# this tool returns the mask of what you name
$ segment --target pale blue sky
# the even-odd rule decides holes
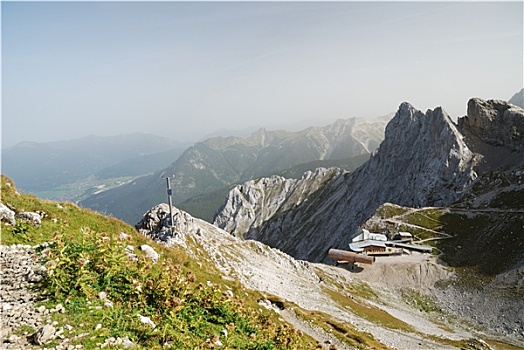
[[[90,134],[115,135],[139,131],[172,137],[184,141],[193,141],[219,129],[241,129],[252,126],[323,125],[340,118],[381,116],[395,111],[404,100],[423,110],[441,106],[454,118],[465,114],[469,97],[508,99],[523,86],[523,2],[256,2],[8,2],[2,1],[2,146],[7,147],[24,140],[40,142],[75,138]]]

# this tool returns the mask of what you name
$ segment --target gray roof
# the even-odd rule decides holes
[[[353,251],[358,252],[362,252],[365,247],[367,247],[372,246],[385,248],[386,246],[385,242],[383,241],[371,240],[368,240],[364,241],[360,241],[352,243],[349,244],[350,249]]]

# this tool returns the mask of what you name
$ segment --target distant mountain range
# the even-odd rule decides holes
[[[114,182],[114,179],[121,179],[132,178],[150,173],[167,165],[175,159],[182,153],[186,146],[167,138],[146,134],[137,133],[125,135],[104,137],[92,136],[72,140],[44,143],[24,142],[2,150],[2,171],[16,182],[18,188],[24,192],[33,193],[41,197],[51,199],[65,199],[73,201],[85,191],[95,191],[97,187],[104,188],[104,184]]]
[[[305,168],[313,168],[319,165],[310,162],[321,161],[337,161],[341,164],[361,164],[366,158],[352,162],[347,159],[357,156],[368,155],[376,149],[382,140],[387,116],[373,121],[368,121],[356,118],[341,120],[323,127],[313,127],[297,132],[259,130],[247,138],[233,137],[216,137],[200,142],[189,148],[174,162],[166,168],[151,175],[139,178],[120,186],[94,195],[80,202],[81,205],[104,213],[109,213],[132,224],[138,222],[145,211],[154,205],[166,201],[166,182],[163,177],[172,177],[173,202],[197,216],[210,220],[231,186],[249,180],[278,173],[300,165],[311,163]],[[182,203],[192,199],[185,208]]]

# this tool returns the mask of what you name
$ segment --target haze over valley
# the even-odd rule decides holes
[[[81,267],[80,276],[100,275],[102,282],[121,270],[134,274],[135,264],[163,261],[163,267],[173,258],[185,260],[187,280],[166,284],[148,277],[143,288],[138,280],[119,280],[109,285],[89,281],[78,289],[72,266],[60,280],[60,286],[73,277],[67,300],[55,293],[51,313],[59,309],[69,327],[40,326],[43,319],[15,311],[23,308],[39,316],[31,298],[5,287],[2,309],[8,323],[1,333],[7,348],[49,342],[55,338],[94,349],[102,343],[124,342],[138,344],[165,343],[166,339],[192,345],[201,327],[225,327],[242,323],[237,318],[200,317],[198,323],[186,320],[186,310],[205,310],[206,299],[192,299],[207,291],[202,283],[192,289],[195,274],[219,281],[207,284],[226,298],[234,298],[241,286],[255,294],[259,314],[266,307],[292,333],[303,332],[283,343],[277,335],[269,342],[288,348],[291,341],[299,349],[315,348],[314,342],[341,349],[391,347],[411,349],[481,349],[522,347],[523,324],[524,228],[524,109],[505,101],[474,98],[467,102],[468,113],[455,124],[442,108],[423,112],[404,102],[386,126],[380,146],[369,156],[367,147],[374,147],[373,131],[383,127],[352,119],[342,120],[322,128],[314,127],[298,133],[259,131],[248,138],[212,138],[189,148],[170,166],[183,171],[177,175],[195,186],[200,178],[223,179],[255,174],[258,167],[269,169],[287,154],[293,159],[317,153],[321,161],[348,149],[363,153],[362,165],[350,171],[337,167],[313,169],[294,179],[273,175],[233,185],[212,224],[164,203],[153,205],[134,227],[65,202],[49,202],[18,193],[11,180],[2,176],[2,242],[38,242],[45,239],[46,255],[63,254],[58,263]],[[111,302],[130,290],[157,296],[143,299],[173,306],[145,309],[135,316],[151,327],[166,327],[161,340],[154,332],[145,337],[134,333],[123,319],[114,325],[110,320],[120,312]],[[18,266],[30,266],[24,257],[31,259],[32,246],[1,246],[6,279],[27,276],[32,283],[61,273],[51,262],[22,275],[12,275]],[[95,314],[83,313],[81,324],[69,318],[78,313],[78,304],[107,298],[104,289],[92,295],[97,288],[111,288],[111,300],[105,302],[101,322]],[[231,336],[237,342],[248,336],[237,331],[198,342],[221,344]],[[252,342],[273,329],[272,323],[262,323],[247,341]],[[358,262],[332,259],[332,250],[360,256]],[[98,342],[95,348],[74,335],[85,330]],[[29,323],[41,328],[24,327],[35,334],[28,337],[15,336],[20,326]],[[181,341],[178,329],[191,325],[191,337]],[[97,330],[104,326],[119,335],[117,339]],[[244,291],[243,304],[253,302],[253,295]],[[81,295],[72,308],[61,303]],[[225,317],[229,311],[224,307],[211,313]],[[109,230],[98,233],[78,224]],[[164,278],[179,278],[176,268]],[[175,289],[166,296],[159,294],[168,286]],[[100,326],[85,328],[85,322],[100,322]],[[184,290],[183,299],[171,296]],[[128,296],[119,308],[134,300]],[[181,322],[179,327],[167,327],[172,322]],[[89,240],[96,240],[97,248],[88,245]],[[121,228],[108,228],[106,221]],[[69,232],[65,242],[60,232]],[[141,187],[142,198],[149,188]],[[141,248],[136,251],[132,242],[137,242]],[[107,275],[101,268],[109,263]],[[80,253],[78,262],[70,257]],[[200,171],[187,173],[189,167]]]
[[[0,216],[0,349],[43,348],[57,350],[115,348],[174,349],[308,349],[503,350],[524,348],[524,3],[514,2],[22,2],[2,2],[2,138]]]

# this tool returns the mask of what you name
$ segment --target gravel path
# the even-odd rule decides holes
[[[81,345],[74,346],[68,343],[68,339],[64,335],[64,328],[55,328],[56,324],[51,323],[50,317],[52,312],[64,312],[62,306],[58,304],[55,308],[48,310],[45,306],[35,307],[36,302],[43,300],[37,294],[31,291],[35,283],[42,281],[46,270],[36,262],[37,255],[31,246],[23,245],[14,245],[12,246],[0,246],[0,269],[1,273],[0,294],[0,318],[1,322],[0,339],[0,349],[20,350],[37,347],[44,344],[53,339],[60,340],[61,344],[47,350],[69,350],[82,349]]]

